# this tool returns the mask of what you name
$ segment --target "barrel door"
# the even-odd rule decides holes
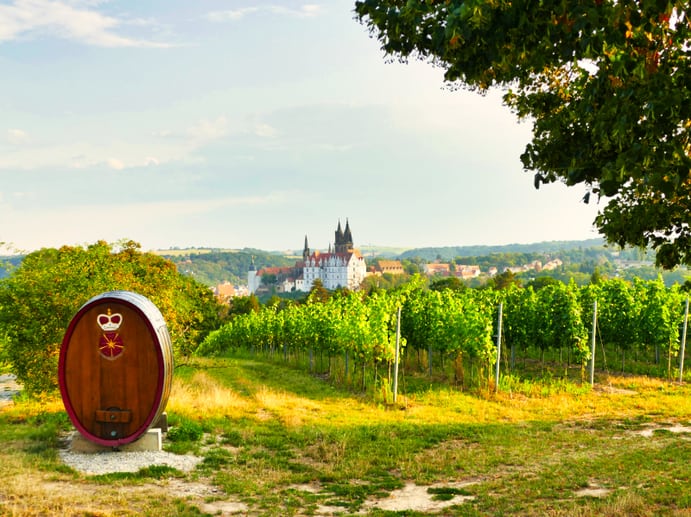
[[[166,324],[160,312],[152,302],[143,296],[127,291],[113,291],[91,298],[76,314],[69,325],[61,346],[59,362],[59,385],[64,404],[71,421],[80,433],[91,441],[104,446],[119,446],[135,441],[151,427],[165,409],[172,384],[172,346]]]

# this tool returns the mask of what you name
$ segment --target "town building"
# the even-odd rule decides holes
[[[454,275],[459,278],[466,280],[476,278],[481,275],[481,270],[479,266],[475,265],[460,265],[456,264],[454,270]]]
[[[428,276],[442,276],[446,277],[450,275],[451,271],[449,263],[442,263],[437,262],[431,263],[423,264],[423,272]]]
[[[234,285],[227,281],[223,282],[223,283],[216,285],[213,289],[214,294],[218,300],[222,303],[227,303],[229,299],[236,295],[236,290]]]
[[[381,275],[386,273],[394,275],[401,275],[405,273],[404,269],[401,262],[397,260],[379,260],[377,266],[373,272],[377,275]]]
[[[289,292],[294,291],[309,292],[318,278],[326,289],[346,288],[352,290],[357,290],[367,274],[367,269],[365,260],[360,251],[354,248],[352,234],[347,220],[344,230],[339,220],[335,235],[335,240],[333,248],[329,245],[328,252],[312,251],[309,246],[307,236],[305,236],[302,260],[297,262],[294,267],[282,268],[264,268],[258,271],[252,263],[248,272],[248,287],[251,293],[255,293],[261,288],[268,288],[269,278],[277,292]]]

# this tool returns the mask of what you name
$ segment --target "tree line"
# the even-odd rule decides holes
[[[93,296],[112,290],[130,290],[146,296],[160,309],[168,325],[177,360],[193,355],[227,354],[236,351],[271,354],[289,360],[307,360],[314,369],[314,357],[324,358],[327,373],[354,375],[357,369],[364,383],[365,373],[388,372],[394,359],[397,339],[397,316],[400,309],[400,345],[404,359],[429,368],[433,363],[452,368],[454,381],[469,386],[487,385],[496,350],[498,304],[503,306],[502,340],[518,354],[563,352],[574,365],[583,366],[590,353],[592,306],[597,300],[600,308],[596,337],[625,361],[638,356],[653,357],[671,373],[678,348],[684,292],[681,286],[666,287],[661,280],[633,280],[593,278],[593,282],[579,287],[575,282],[535,282],[525,287],[511,277],[482,289],[471,289],[449,278],[431,282],[417,274],[387,290],[373,286],[366,290],[329,292],[317,283],[303,299],[287,300],[273,297],[263,306],[254,296],[233,299],[230,305],[220,305],[208,287],[179,272],[174,263],[159,256],[141,252],[137,242],[128,241],[112,244],[101,241],[85,247],[63,247],[32,252],[0,282],[0,365],[16,374],[28,392],[50,391],[57,386],[57,356],[67,326],[80,307]]]

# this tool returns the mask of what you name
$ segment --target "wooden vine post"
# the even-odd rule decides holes
[[[503,318],[503,303],[500,302],[498,309],[497,325],[496,348],[496,356],[495,379],[495,392],[498,392],[499,388],[500,369],[501,349],[502,320]]]
[[[401,309],[400,305],[397,309],[396,338],[395,345],[394,373],[393,380],[393,402],[395,405],[397,401],[398,379],[399,366],[400,352],[400,329]]]
[[[594,383],[595,357],[596,341],[597,315],[597,299],[593,303],[593,308],[592,331],[591,346],[590,369],[590,383],[592,387]]]
[[[688,324],[689,308],[689,297],[687,297],[685,307],[685,311],[682,336],[680,353],[679,376],[679,383],[683,383],[683,378],[684,360],[686,340]]]

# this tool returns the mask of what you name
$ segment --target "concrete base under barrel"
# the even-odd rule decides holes
[[[150,429],[134,442],[120,446],[116,449],[123,452],[157,452],[162,450],[162,433],[160,428]],[[112,447],[103,446],[90,441],[78,432],[75,431],[72,436],[70,446],[70,451],[77,453],[84,453],[88,454],[114,450]]]

